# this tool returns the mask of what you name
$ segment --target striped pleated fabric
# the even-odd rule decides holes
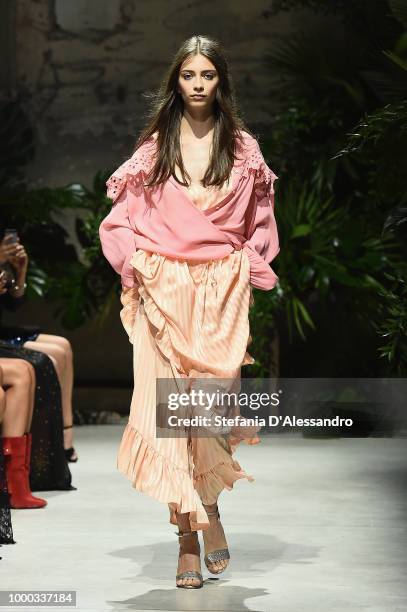
[[[220,378],[240,380],[242,365],[251,364],[254,360],[246,349],[251,340],[248,313],[252,298],[249,281],[250,275],[249,258],[244,250],[236,250],[223,259],[192,263],[137,249],[131,259],[135,277],[135,286],[123,290],[121,318],[133,347],[134,387],[128,423],[124,431],[117,457],[117,468],[131,481],[134,488],[169,506],[171,524],[177,525],[175,512],[184,513],[189,512],[190,528],[196,530],[209,528],[209,519],[202,504],[214,504],[223,489],[231,490],[236,479],[255,480],[243,470],[233,455],[240,441],[250,444],[259,444],[258,428],[253,428],[252,437],[239,438],[226,435],[207,437],[190,437],[173,434],[162,437],[158,436],[156,426],[157,378],[168,380],[173,389],[181,388],[177,382],[202,378]]]

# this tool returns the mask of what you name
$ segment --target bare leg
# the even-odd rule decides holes
[[[40,334],[36,341],[29,341],[24,344],[25,347],[44,352],[52,359],[56,370],[61,388],[63,419],[64,426],[69,426],[73,424],[72,403],[73,377],[74,379],[73,362],[73,354],[71,346],[68,340],[59,336],[44,334]],[[64,429],[64,448],[67,449],[73,446],[73,429]],[[72,459],[76,459],[76,453],[73,454]]]
[[[197,531],[194,535],[190,535],[180,538],[180,545],[177,575],[186,571],[193,570],[201,572],[200,557],[200,546]],[[189,513],[180,514],[176,514],[179,530],[181,532],[185,532],[190,531]],[[200,584],[200,580],[192,577],[186,577],[177,581],[177,584],[182,585],[191,585],[195,586]]]
[[[34,404],[35,382],[35,373],[33,368],[30,363],[20,359],[5,358],[0,360],[3,376],[3,383],[6,388],[6,409],[4,413],[2,424],[2,435],[5,437],[18,437],[29,431],[31,423]]]
[[[64,425],[71,425],[73,421],[72,416],[72,397],[74,376],[73,361],[73,351],[70,343],[65,337],[46,334],[40,334],[36,342],[41,342],[54,345],[63,351],[65,360],[65,367],[64,371],[63,384],[61,385],[63,409],[64,413]]]

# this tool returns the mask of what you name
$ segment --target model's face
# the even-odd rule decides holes
[[[219,82],[219,76],[215,67],[209,59],[202,55],[198,54],[191,57],[184,61],[180,69],[178,84],[178,89],[186,106],[192,109],[211,107],[216,97],[216,92]]]

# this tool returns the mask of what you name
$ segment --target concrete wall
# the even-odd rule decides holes
[[[89,181],[95,170],[113,165],[130,151],[147,108],[142,92],[156,88],[173,54],[185,38],[198,33],[213,35],[222,41],[228,53],[238,95],[245,118],[250,126],[268,126],[272,112],[270,108],[272,79],[264,64],[265,55],[273,43],[273,32],[284,26],[287,15],[269,20],[266,15],[271,0],[235,1],[125,0],[15,0],[17,39],[16,76],[17,86],[30,96],[29,105],[36,125],[38,138],[37,158],[28,171],[33,183],[56,185],[69,181]]]

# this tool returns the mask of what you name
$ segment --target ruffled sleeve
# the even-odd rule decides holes
[[[253,140],[247,159],[247,171],[254,174],[253,192],[248,210],[245,247],[249,247],[248,253],[251,264],[251,286],[270,291],[276,284],[279,279],[270,266],[264,264],[270,264],[280,251],[278,232],[274,214],[274,205],[275,201],[274,182],[278,177],[266,164],[257,141]]]
[[[136,150],[132,157],[123,163],[110,177],[106,183],[107,191],[107,195],[115,203],[126,187],[133,188],[141,186],[145,177],[151,168],[152,160],[152,153],[150,141],[146,141],[140,148]]]

